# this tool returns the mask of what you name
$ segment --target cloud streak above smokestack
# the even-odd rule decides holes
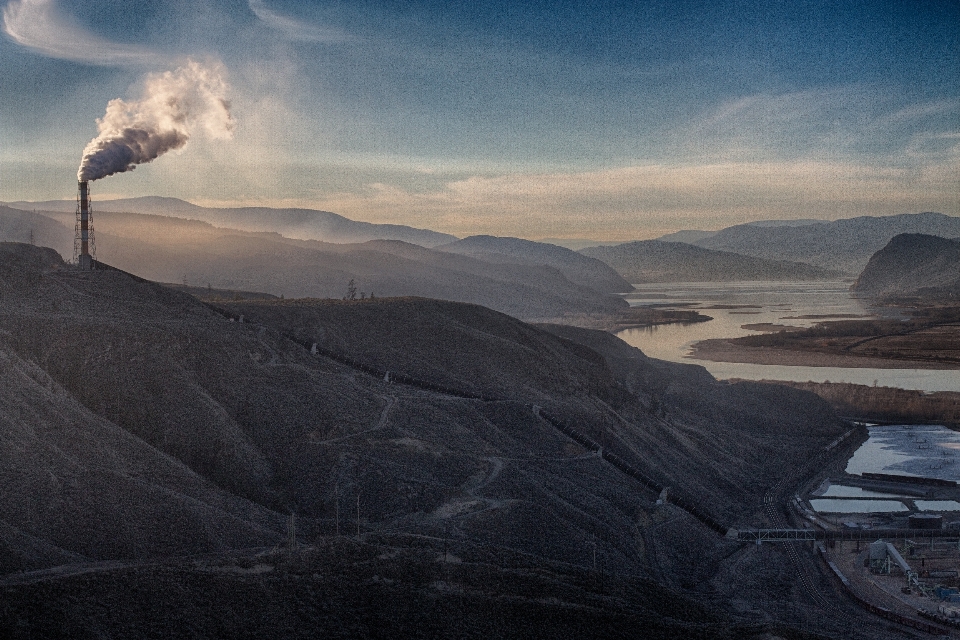
[[[248,0],[248,5],[251,11],[263,22],[270,27],[281,32],[292,40],[321,43],[335,43],[344,42],[352,39],[348,34],[335,28],[310,24],[281,14],[272,10],[261,0]]]
[[[13,0],[4,6],[2,14],[2,31],[16,43],[50,57],[103,66],[150,66],[163,63],[166,56],[142,47],[110,42],[88,32],[59,13],[53,0]]]
[[[168,151],[184,147],[193,135],[200,133],[215,139],[228,139],[232,136],[234,125],[227,96],[229,90],[223,66],[218,63],[203,64],[189,59],[185,65],[173,71],[147,75],[143,96],[138,100],[128,102],[118,98],[109,102],[104,117],[98,120],[99,135],[88,144],[84,150],[78,174],[78,180],[94,180],[134,169],[137,165],[152,161]]]

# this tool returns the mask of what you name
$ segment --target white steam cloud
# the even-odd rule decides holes
[[[132,170],[138,165],[151,161],[170,150],[182,148],[195,133],[203,133],[214,139],[229,139],[232,135],[234,124],[226,97],[229,89],[223,66],[219,63],[202,64],[189,59],[185,65],[173,71],[149,75],[146,80],[143,96],[138,100],[129,102],[117,98],[109,102],[104,117],[97,120],[99,133],[84,149],[78,175],[80,181],[96,180],[117,173]]]

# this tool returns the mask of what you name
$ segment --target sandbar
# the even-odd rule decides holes
[[[719,362],[790,366],[895,369],[960,370],[960,364],[917,360],[876,358],[862,356],[766,347],[752,347],[733,343],[730,339],[709,339],[694,344],[687,358]]]

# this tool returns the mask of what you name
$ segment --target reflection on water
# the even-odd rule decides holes
[[[846,473],[858,475],[867,472],[914,476],[960,481],[960,461],[957,449],[960,445],[960,434],[938,425],[894,425],[868,427],[869,439],[859,447],[847,464]]]
[[[718,379],[739,378],[822,382],[827,381],[886,386],[927,391],[960,391],[960,370],[870,369],[865,368],[805,367],[714,362],[687,358],[692,343],[713,338],[732,338],[759,333],[741,327],[745,324],[768,323],[804,327],[829,319],[822,316],[871,316],[889,318],[903,317],[898,309],[868,307],[862,300],[850,296],[848,281],[831,282],[785,282],[688,283],[636,285],[637,291],[626,297],[632,306],[662,306],[696,310],[714,319],[704,323],[676,324],[620,331],[617,335],[651,357],[672,361],[701,364]]]
[[[902,502],[894,500],[867,500],[845,499],[830,499],[818,498],[810,500],[811,505],[818,513],[882,513],[908,511],[909,509]]]

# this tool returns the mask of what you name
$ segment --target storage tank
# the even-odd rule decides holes
[[[910,529],[937,530],[942,529],[943,520],[943,516],[935,514],[921,513],[910,515],[908,519]]]

